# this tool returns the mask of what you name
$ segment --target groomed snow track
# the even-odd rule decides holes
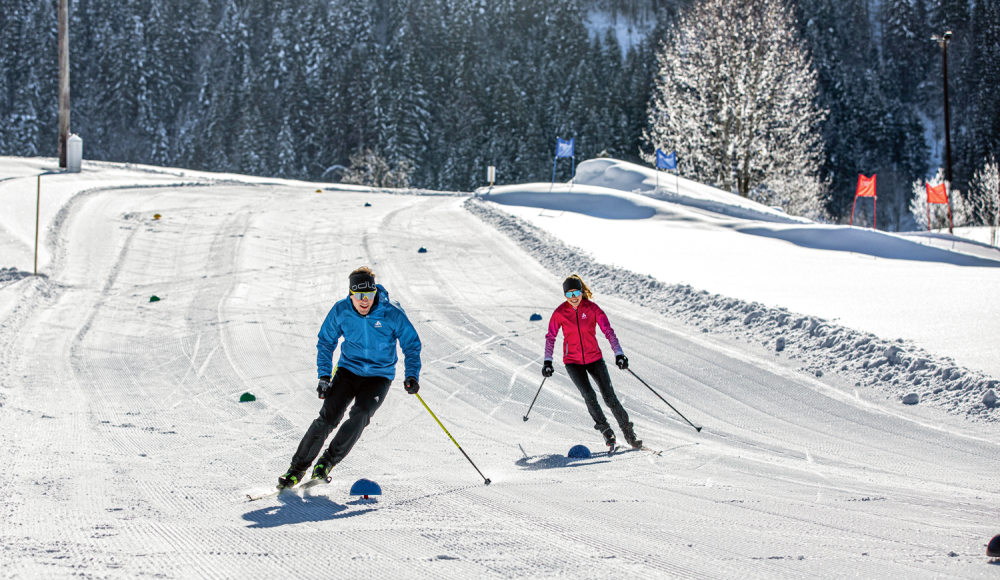
[[[545,322],[528,322],[532,312],[547,316],[558,303],[560,281],[509,240],[462,209],[463,198],[335,192],[276,186],[222,186],[95,191],[74,200],[59,230],[49,279],[24,279],[0,288],[0,299],[19,302],[0,319],[0,483],[0,578],[128,578],[610,578],[975,578],[992,574],[983,544],[1000,530],[1000,448],[995,437],[965,430],[955,419],[908,415],[900,407],[800,375],[748,351],[710,341],[641,307],[600,296],[635,371],[704,430],[698,434],[629,375],[611,369],[616,389],[644,441],[663,455],[634,452],[579,461],[564,456],[575,443],[601,448],[579,395],[558,363],[556,377],[547,381],[527,423],[521,419],[539,384]],[[407,310],[424,343],[421,394],[493,484],[487,487],[422,407],[398,382],[330,486],[249,504],[244,495],[271,487],[319,407],[314,391],[316,331],[330,306],[343,295],[347,272],[361,264],[372,264],[380,280]],[[384,493],[375,504],[348,496],[351,483],[363,476],[380,482]],[[245,390],[256,394],[257,402],[238,403]]]

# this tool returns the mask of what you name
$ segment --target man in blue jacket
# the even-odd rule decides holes
[[[334,438],[313,469],[312,479],[325,479],[332,468],[346,457],[385,398],[395,374],[397,340],[404,354],[405,376],[404,386],[407,393],[416,394],[419,388],[420,355],[421,347],[419,336],[400,305],[390,299],[384,287],[376,285],[374,273],[367,267],[360,267],[349,275],[349,296],[337,302],[329,312],[320,330],[317,348],[318,387],[319,399],[325,399],[319,416],[311,425],[297,448],[288,471],[279,478],[279,488],[292,487],[304,478],[306,471],[319,454],[331,432],[340,422],[348,405],[354,401],[347,421],[343,423]],[[331,374],[333,352],[342,336],[344,338],[338,363]]]

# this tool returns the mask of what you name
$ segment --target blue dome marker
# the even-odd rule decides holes
[[[533,313],[529,318],[530,321],[538,321],[542,320],[542,316],[541,315],[537,313]]]
[[[591,458],[592,455],[590,450],[585,445],[579,444],[574,446],[569,450],[568,455],[569,458],[577,458],[586,459]]]
[[[352,486],[350,491],[350,495],[355,496],[363,496],[364,499],[369,499],[369,496],[376,495],[381,495],[381,488],[377,483],[371,480],[362,478],[355,482]]]

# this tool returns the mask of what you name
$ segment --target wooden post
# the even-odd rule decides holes
[[[67,166],[66,149],[66,144],[70,134],[70,81],[69,58],[68,15],[68,0],[59,0],[58,15],[58,45],[59,79],[58,99],[59,107],[58,119],[59,129],[58,145],[59,165],[63,169]]]
[[[36,209],[36,228],[35,245],[34,268],[34,276],[37,276],[38,246],[40,215],[40,193],[41,173],[37,177],[37,186]]]

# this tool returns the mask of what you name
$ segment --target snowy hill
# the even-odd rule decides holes
[[[960,279],[969,298],[996,285],[994,260],[873,234],[778,220],[749,220],[742,212],[767,210],[740,206],[728,213],[594,184],[508,187],[478,198],[362,189],[113,164],[85,163],[83,174],[42,176],[40,278],[24,275],[33,268],[35,174],[53,168],[52,159],[0,158],[0,382],[0,453],[4,517],[0,521],[3,577],[272,577],[525,578],[549,577],[972,578],[990,574],[983,544],[1000,531],[997,410],[946,391],[921,405],[904,406],[892,389],[903,360],[924,348],[933,357],[952,356],[899,332],[861,336],[864,318],[818,321],[834,291],[812,298],[808,278],[842,279],[889,305],[871,289],[896,277]],[[330,485],[248,504],[245,496],[272,487],[319,408],[315,387],[315,333],[331,305],[346,294],[346,273],[366,262],[407,312],[423,339],[421,396],[493,484],[488,487],[420,404],[397,382]],[[558,360],[527,421],[522,419],[539,386],[546,318],[561,301],[560,282],[571,262],[593,283],[636,372],[703,431],[697,432],[632,376],[612,368],[613,383],[641,438],[660,455],[640,450],[576,461],[566,456],[573,444],[602,447],[581,399]],[[818,376],[811,366],[866,337],[863,376],[895,376],[858,385],[833,372]],[[384,493],[375,503],[348,496],[350,484],[363,476],[380,482]],[[808,247],[826,230],[863,252]],[[960,378],[914,369],[929,381],[966,384],[978,371],[969,364]],[[791,338],[780,357],[759,339],[779,329]],[[880,341],[897,335],[914,341],[888,354]],[[855,341],[823,345],[854,328]],[[919,259],[897,255],[904,241]],[[248,390],[257,401],[238,402]]]

